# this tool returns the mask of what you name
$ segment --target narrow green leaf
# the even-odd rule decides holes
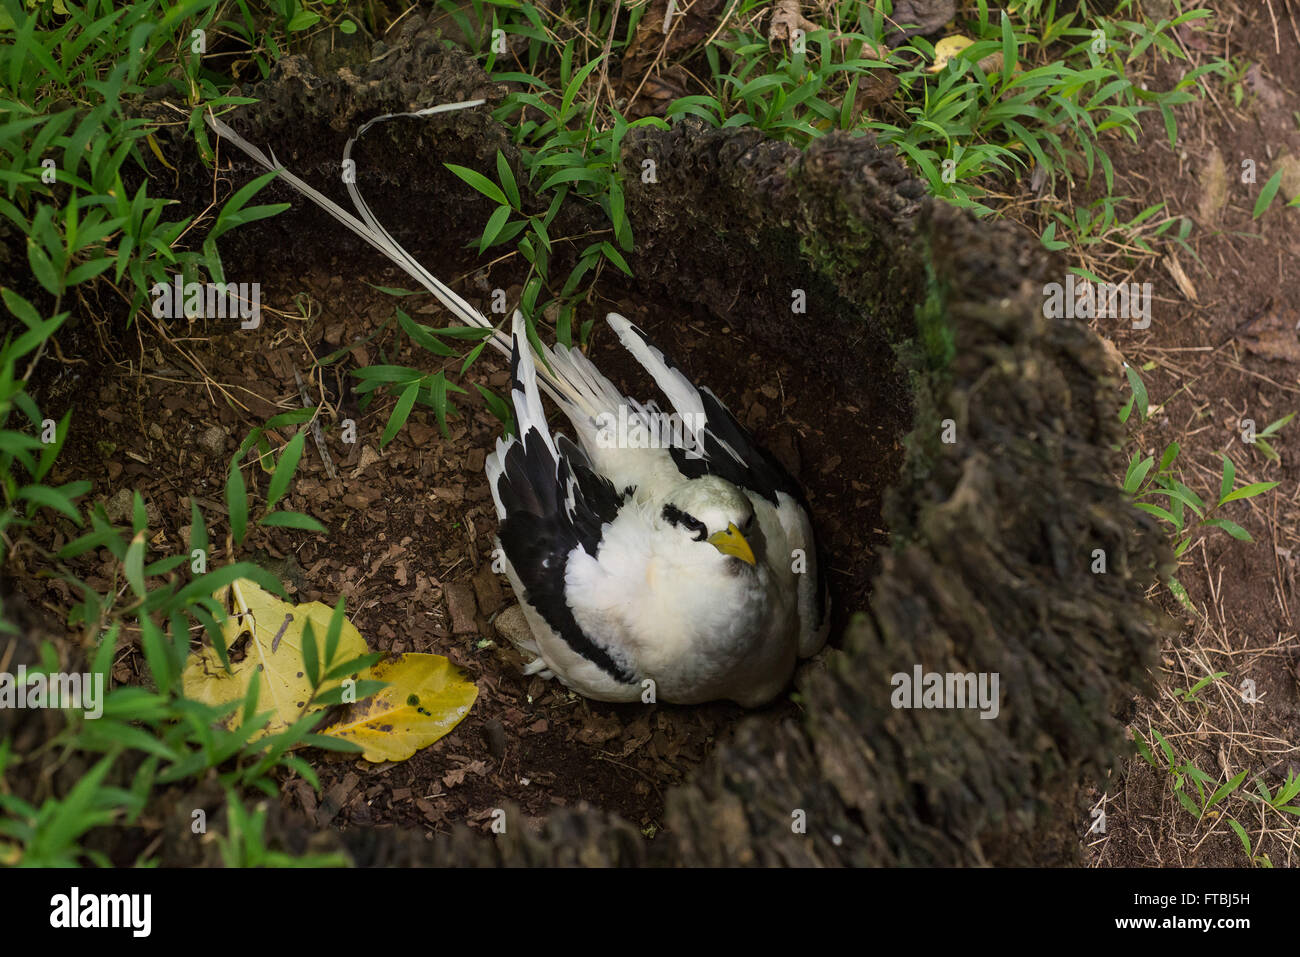
[[[291,511],[275,511],[264,516],[259,520],[258,525],[269,527],[283,527],[324,534],[328,531],[323,524],[313,517],[302,513]]]
[[[500,188],[489,179],[476,171],[455,164],[445,163],[444,166],[476,190],[494,201],[497,205],[508,205],[507,198]]]
[[[287,490],[300,459],[305,441],[305,432],[299,432],[287,444],[278,461],[269,483],[267,509],[271,510]]]
[[[226,500],[229,516],[231,531],[236,544],[241,544],[246,531],[248,512],[248,502],[246,486],[237,457],[232,463],[226,486]]]
[[[1219,502],[1220,506],[1224,501],[1231,490],[1234,483],[1235,475],[1235,468],[1234,464],[1226,454],[1220,453],[1223,460],[1223,467],[1220,491]]]
[[[405,423],[413,407],[421,382],[413,382],[406,387],[401,394],[395,406],[381,437],[380,444],[381,450],[389,443]]]
[[[1244,780],[1247,774],[1247,770],[1243,770],[1226,782],[1216,790],[1205,805],[1205,810],[1208,810],[1232,793],[1239,787]]]
[[[1211,518],[1205,520],[1204,524],[1221,528],[1226,531],[1229,535],[1235,539],[1248,542],[1254,541],[1252,537],[1247,531],[1237,524],[1229,520],[1221,518]]]
[[[320,684],[319,648],[312,623],[309,619],[304,624],[302,635],[302,657],[305,673],[311,687],[315,689]]]
[[[509,206],[504,205],[499,207],[491,214],[480,238],[478,251],[481,255],[493,242],[501,232],[510,216],[511,210]]]
[[[1284,170],[1279,168],[1267,182],[1261,191],[1256,201],[1253,212],[1253,219],[1259,219],[1272,202],[1278,191]]]
[[[134,593],[140,598],[144,598],[146,594],[144,582],[143,568],[146,545],[144,531],[137,531],[134,536],[128,550],[123,566],[124,574]]]
[[[521,200],[520,195],[514,174],[509,164],[500,150],[498,150],[496,158],[498,177],[505,194],[509,201],[510,207],[515,210],[519,209]]]
[[[1222,498],[1221,504],[1232,501],[1251,498],[1278,486],[1279,482],[1258,482],[1237,488]]]

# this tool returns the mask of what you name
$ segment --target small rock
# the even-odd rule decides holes
[[[495,619],[493,623],[499,636],[508,640],[513,645],[517,645],[521,642],[528,642],[532,640],[531,631],[521,606],[515,605],[501,612]]]
[[[220,456],[225,452],[226,433],[219,425],[212,425],[200,435],[198,441],[200,446],[215,456]]]
[[[110,521],[114,523],[122,523],[130,520],[133,508],[133,493],[128,489],[120,489],[105,505],[105,512]]]
[[[1282,199],[1288,201],[1295,197],[1300,195],[1300,159],[1291,154],[1284,154],[1277,162],[1277,168],[1282,169],[1282,175],[1280,192]]]

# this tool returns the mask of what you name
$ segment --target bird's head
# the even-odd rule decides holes
[[[737,558],[752,567],[757,563],[749,538],[757,531],[754,507],[746,495],[733,484],[715,476],[703,476],[688,481],[675,489],[662,506],[659,520],[691,539],[711,546],[724,555]]]

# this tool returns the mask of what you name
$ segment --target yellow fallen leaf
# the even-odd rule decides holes
[[[476,684],[464,679],[460,671],[444,657],[432,654],[408,653],[378,663],[360,678],[389,682],[388,686],[370,698],[352,705],[343,719],[320,732],[362,745],[364,759],[373,762],[405,760],[450,732],[468,713],[477,695]]]
[[[947,63],[960,52],[975,42],[971,39],[960,34],[941,38],[935,46],[934,63],[926,70],[931,73],[939,73]]]
[[[935,46],[934,64],[926,68],[928,72],[934,74],[938,73],[955,57],[976,41],[959,34],[942,38]],[[1001,70],[1003,65],[1003,56],[1001,51],[996,51],[977,61],[980,68],[986,75]],[[1013,63],[1013,72],[1018,63]]]
[[[259,682],[257,712],[274,711],[268,726],[251,737],[255,739],[283,731],[304,714],[321,709],[322,705],[309,704],[313,689],[305,670],[302,654],[304,625],[310,620],[315,637],[320,675],[329,670],[325,657],[326,638],[333,610],[319,601],[296,605],[281,600],[250,581],[242,578],[232,583],[228,594],[237,613],[229,616],[221,628],[228,648],[245,630],[251,634],[243,661],[231,663],[231,673],[226,673],[215,650],[206,647],[192,654],[181,678],[184,696],[208,705],[219,705],[234,700],[243,700],[253,679]],[[357,629],[345,617],[332,663],[342,664],[370,651]],[[237,728],[242,721],[242,708],[228,719],[229,728]],[[340,679],[320,684],[322,693],[341,684]],[[219,600],[228,593],[224,588],[217,596]]]
[[[155,156],[166,168],[176,172],[176,168],[169,162],[163,154],[153,134],[148,134],[145,139],[148,145]]]

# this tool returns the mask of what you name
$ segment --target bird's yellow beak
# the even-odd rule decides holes
[[[752,566],[756,564],[756,559],[748,542],[735,524],[731,523],[726,530],[716,533],[706,540],[724,554],[736,557]]]

